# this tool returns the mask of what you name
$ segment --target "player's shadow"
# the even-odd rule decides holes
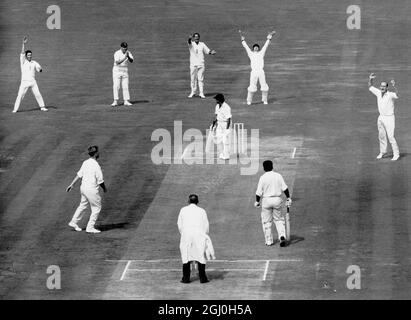
[[[286,246],[294,245],[295,244],[301,241],[304,241],[305,239],[306,238],[295,235],[290,235],[290,239],[287,243]]]
[[[126,226],[130,223],[125,222],[123,223],[117,223],[109,224],[99,225],[97,228],[101,231],[108,231],[114,229],[122,229],[126,228]]]
[[[272,97],[268,99],[268,103],[270,104],[271,103],[276,103],[276,102],[292,99],[297,97],[293,95],[290,96],[278,97]]]
[[[35,107],[37,108],[26,109],[20,110],[19,109],[17,113],[32,112],[38,111],[39,112],[44,112],[42,111],[41,111],[39,107]],[[53,106],[44,106],[48,109],[53,109],[57,110],[57,107]]]
[[[144,103],[148,103],[151,101],[147,100],[132,100],[134,101],[130,101],[133,105],[136,104]]]
[[[228,273],[228,271],[220,270],[207,271],[207,267],[206,269],[206,273],[207,277],[210,281],[215,280],[223,280]],[[199,277],[197,272],[192,272],[191,279],[191,281],[199,281]]]
[[[203,94],[207,97],[213,97],[219,93],[217,92],[213,93],[209,93]]]

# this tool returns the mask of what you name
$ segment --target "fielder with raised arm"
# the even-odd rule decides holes
[[[22,44],[22,50],[20,56],[21,78],[21,82],[16,100],[14,106],[13,113],[17,112],[24,97],[29,87],[32,91],[40,108],[41,111],[49,111],[46,107],[43,99],[38,87],[35,77],[35,72],[42,72],[42,67],[36,61],[32,60],[32,50],[25,50],[25,45],[28,41],[28,37],[24,37]]]
[[[394,79],[390,82],[395,92],[388,91],[389,82],[381,82],[379,90],[373,86],[373,82],[376,76],[371,72],[368,83],[369,89],[377,98],[377,102],[379,114],[377,122],[379,140],[380,152],[377,157],[377,159],[382,159],[387,152],[387,135],[393,151],[393,156],[391,160],[394,161],[398,160],[400,156],[399,148],[394,136],[395,124],[395,117],[394,113],[395,105],[394,101],[398,98],[398,93]]]
[[[283,247],[286,245],[286,238],[285,215],[282,211],[282,206],[283,202],[281,196],[283,192],[287,198],[286,202],[286,206],[290,207],[292,202],[288,188],[281,174],[273,171],[273,162],[269,160],[263,161],[263,167],[265,172],[260,178],[257,186],[255,207],[262,207],[261,216],[262,225],[265,238],[265,244],[269,246],[273,245],[272,224],[274,220],[280,242],[280,246]]]
[[[122,42],[119,49],[114,54],[113,77],[113,92],[114,100],[111,106],[114,107],[118,106],[119,94],[120,86],[122,87],[124,106],[131,106],[129,88],[128,62],[132,63],[134,61],[133,56],[128,49],[128,45],[126,42]]]
[[[247,100],[247,105],[251,105],[254,95],[257,90],[257,85],[259,81],[262,94],[262,101],[264,104],[268,104],[268,92],[269,88],[266,81],[264,70],[264,57],[269,44],[275,31],[270,32],[267,36],[267,39],[262,49],[260,51],[260,47],[257,43],[253,45],[253,50],[250,49],[245,40],[244,36],[240,29],[241,41],[242,45],[245,49],[247,53],[250,60],[251,65],[250,82],[248,89]]]
[[[195,33],[188,38],[188,44],[190,55],[190,66],[191,88],[191,94],[187,97],[192,98],[196,93],[198,84],[199,94],[200,98],[205,98],[204,91],[204,79],[205,63],[204,54],[208,54],[212,55],[216,54],[216,51],[209,49],[205,43],[200,41],[200,33]]]

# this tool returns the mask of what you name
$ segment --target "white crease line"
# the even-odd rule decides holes
[[[126,265],[125,269],[124,269],[122,274],[120,280],[121,281],[124,279],[125,275],[128,270],[129,267],[131,263],[131,260],[129,260]]]
[[[291,158],[294,159],[296,151],[296,148],[294,148]]]
[[[212,260],[208,261],[208,263],[221,262],[264,262],[268,261],[273,262],[301,262],[304,260],[300,259],[272,259],[266,260],[268,259],[260,260],[255,260],[252,259],[248,260]],[[115,259],[109,260],[111,259],[107,259],[106,262],[147,262],[149,263],[162,262],[181,261],[181,259],[154,259],[150,260],[136,259],[126,259],[128,260],[121,259],[117,260]]]
[[[269,264],[270,260],[267,260],[266,263],[263,277],[263,281],[266,281],[267,274],[268,272]]]
[[[141,272],[181,272],[181,269],[136,269],[132,268],[134,269],[128,269],[128,272],[134,272],[132,271]],[[222,269],[208,268],[210,269],[206,269],[206,271],[261,271],[261,268],[220,268]]]

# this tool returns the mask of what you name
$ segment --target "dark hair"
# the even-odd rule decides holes
[[[254,47],[258,47],[260,50],[260,48],[259,44],[254,44],[253,47],[254,50]]]
[[[190,195],[189,196],[189,203],[191,203],[198,204],[199,200],[198,201],[198,196],[196,194],[192,194]]]
[[[128,46],[127,42],[122,42],[120,46],[123,48],[127,48]]]
[[[196,32],[193,34],[193,38],[195,35],[199,35],[197,36],[200,37],[200,34]]]
[[[273,162],[270,160],[265,160],[263,163],[263,165],[264,171],[268,172],[273,170]]]
[[[90,146],[88,149],[88,153],[90,157],[93,157],[98,151],[98,146]]]
[[[26,57],[28,53],[32,53],[32,51],[31,50],[27,50],[25,51],[25,55]]]
[[[225,100],[225,98],[223,94],[219,93],[215,95],[214,98],[217,102],[223,103]]]

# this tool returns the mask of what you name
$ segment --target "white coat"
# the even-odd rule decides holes
[[[206,264],[206,247],[209,229],[209,224],[206,211],[194,204],[190,204],[190,205],[183,207],[180,211],[177,222],[179,231],[181,235],[180,242],[180,251],[183,264],[192,261],[197,261],[203,264]],[[213,251],[211,242],[211,238],[208,247]]]

